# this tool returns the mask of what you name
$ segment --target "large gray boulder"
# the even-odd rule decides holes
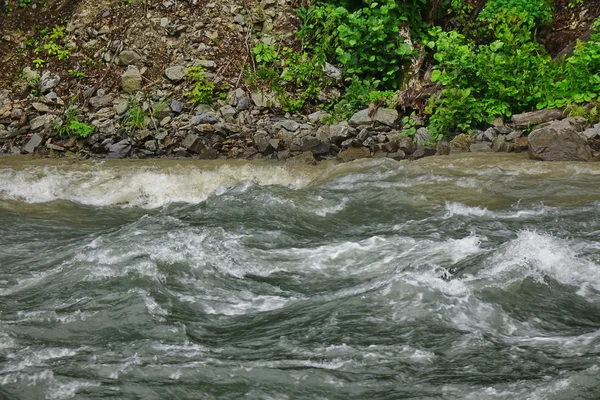
[[[590,147],[577,131],[577,126],[568,120],[562,120],[549,123],[533,131],[528,137],[529,145],[529,157],[532,159],[546,161],[588,161],[592,159],[592,153]]]

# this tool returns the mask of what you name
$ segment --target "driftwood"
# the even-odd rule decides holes
[[[513,115],[511,120],[515,125],[520,126],[534,125],[546,122],[553,120],[561,119],[565,117],[564,110],[560,109],[551,109],[547,110],[542,110],[519,114]]]

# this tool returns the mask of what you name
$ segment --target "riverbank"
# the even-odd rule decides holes
[[[132,120],[132,97],[108,93],[101,90],[91,97],[86,108],[71,108],[55,92],[14,102],[6,91],[0,100],[0,154],[33,154],[44,157],[115,158],[166,158],[274,160],[312,164],[322,160],[352,161],[363,158],[417,159],[434,155],[445,155],[469,152],[526,152],[534,159],[558,161],[588,161],[596,158],[600,149],[600,126],[580,117],[566,117],[562,110],[541,111],[513,116],[508,123],[501,122],[482,131],[458,135],[449,142],[436,142],[422,123],[402,121],[396,110],[381,108],[360,110],[347,121],[327,124],[328,113],[320,111],[307,115],[283,115],[262,104],[261,99],[239,90],[229,92],[227,99],[212,107],[207,105],[191,106],[175,99],[147,100],[138,108],[139,115]],[[63,128],[69,122],[64,119],[71,109],[77,112],[77,121],[93,129],[85,134],[66,134]],[[530,136],[538,139],[530,143]]]

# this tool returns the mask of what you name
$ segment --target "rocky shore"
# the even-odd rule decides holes
[[[395,110],[382,108],[373,113],[366,109],[357,112],[347,121],[326,125],[328,114],[320,111],[307,115],[282,115],[269,106],[268,95],[257,93],[248,94],[242,89],[231,90],[224,100],[212,106],[204,105],[192,106],[183,99],[170,98],[158,91],[146,98],[98,89],[88,100],[85,108],[78,109],[80,119],[95,129],[88,137],[61,136],[59,127],[64,124],[67,102],[53,91],[61,79],[46,70],[39,79],[40,95],[22,100],[12,100],[9,91],[0,92],[0,154],[32,154],[54,157],[76,155],[86,158],[117,158],[186,157],[201,159],[231,158],[240,159],[288,160],[312,164],[324,159],[336,159],[344,162],[369,157],[386,157],[399,160],[469,152],[528,152],[532,159],[551,161],[589,161],[597,158],[600,147],[600,124],[592,125],[583,117],[565,117],[560,110],[537,112],[513,116],[509,123],[498,123],[487,130],[458,135],[449,142],[436,142],[418,120],[409,131]],[[129,116],[132,102],[140,102],[141,124],[133,130]],[[123,86],[132,74],[130,68],[124,73]]]
[[[369,157],[386,157],[400,160],[467,152],[528,152],[534,160],[596,160],[600,146],[600,127],[580,117],[568,117],[563,110],[547,110],[513,116],[509,121],[497,121],[487,129],[458,135],[449,142],[439,142],[429,135],[425,121],[413,115],[408,121],[394,109],[361,109],[347,121],[334,121],[324,110],[294,116],[281,111],[275,94],[246,85],[242,78],[244,69],[252,66],[251,48],[261,43],[294,47],[297,19],[295,2],[280,0],[211,2],[207,1],[129,3],[117,4],[101,0],[93,6],[87,3],[56,1],[45,7],[15,9],[0,33],[0,75],[5,78],[0,85],[0,155],[25,154],[52,157],[78,156],[84,158],[137,158],[170,157],[288,160],[311,164],[326,159],[346,161]],[[189,94],[193,86],[188,73],[194,68],[201,68],[208,84],[220,85],[220,99],[209,106],[192,101]],[[34,44],[41,48],[56,48],[66,54],[63,61],[49,52],[46,59],[35,59]],[[323,72],[339,83],[342,72],[328,63]],[[340,92],[334,84],[319,96],[325,103]],[[33,26],[45,26],[43,35]],[[75,120],[78,129],[66,129]]]

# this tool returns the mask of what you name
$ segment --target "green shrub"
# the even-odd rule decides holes
[[[490,27],[493,40],[488,44],[476,44],[456,31],[446,32],[432,32],[436,37],[434,58],[438,63],[437,69],[432,72],[432,80],[442,86],[442,97],[432,99],[427,110],[431,114],[430,121],[433,133],[438,135],[451,133],[456,130],[468,130],[483,123],[488,123],[498,117],[510,117],[514,112],[530,111],[551,92],[558,69],[540,45],[534,39],[529,24],[523,14],[501,13]]]
[[[53,127],[58,136],[76,136],[85,138],[94,132],[94,126],[78,121],[78,112],[79,108],[75,105],[72,105],[67,107],[63,115],[63,118],[56,121]]]
[[[600,18],[595,21],[594,26],[595,31],[591,36],[589,41],[585,42],[578,41],[572,55],[564,60],[559,78],[555,84],[554,89],[549,97],[539,102],[537,108],[556,107],[563,107],[572,103],[578,104],[591,102],[598,99],[600,92]]]
[[[188,72],[187,77],[191,84],[192,89],[186,93],[192,103],[209,104],[213,101],[215,94],[215,84],[207,80],[204,67],[199,66],[191,67],[187,69]]]
[[[266,44],[261,42],[253,48],[252,52],[258,64],[270,64],[274,62],[278,59],[278,54],[276,50],[275,46]]]
[[[478,18],[481,21],[492,21],[496,19],[499,14],[506,13],[511,13],[515,15],[523,15],[525,24],[532,25],[539,23],[549,24],[552,20],[552,9],[548,0],[488,0]]]
[[[126,116],[125,117],[125,123],[130,131],[132,131],[144,128],[146,125],[146,114],[142,106],[137,103],[133,103],[129,108]]]

